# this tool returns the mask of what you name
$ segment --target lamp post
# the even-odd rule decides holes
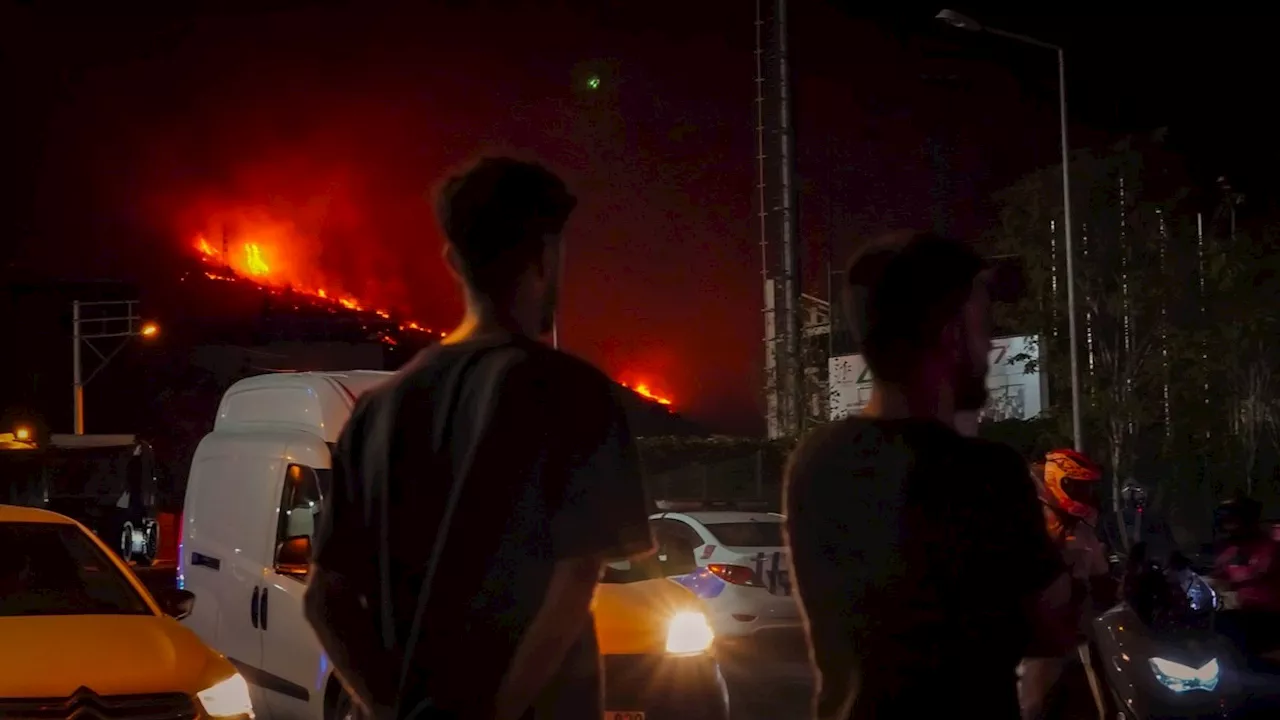
[[[1074,258],[1069,172],[1069,152],[1064,53],[1061,47],[1023,35],[984,26],[973,19],[949,9],[943,9],[935,18],[957,28],[975,32],[983,32],[1055,52],[1057,57],[1058,68],[1064,216],[1065,233],[1064,248],[1066,259],[1070,376],[1071,388],[1073,445],[1077,451],[1083,451],[1083,443],[1078,355],[1078,334],[1076,314]]]
[[[72,309],[74,431],[76,435],[84,435],[83,387],[91,380],[122,350],[128,339],[134,337],[152,338],[159,334],[159,326],[153,322],[143,322],[136,309],[139,301],[110,301],[88,302],[74,301]],[[82,347],[87,347],[99,356],[100,362],[87,378],[83,377]],[[105,354],[94,345],[92,341],[112,338],[123,338],[112,351]],[[83,317],[84,308],[95,308],[91,312],[101,315],[89,318]]]

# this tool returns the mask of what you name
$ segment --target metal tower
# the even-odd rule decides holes
[[[756,46],[757,184],[762,262],[766,413],[769,438],[800,434],[807,424],[804,360],[802,355],[800,250],[797,235],[797,195],[793,180],[795,164],[787,46],[787,0],[756,0]]]

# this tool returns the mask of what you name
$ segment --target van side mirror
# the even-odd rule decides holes
[[[277,547],[275,562],[275,571],[280,574],[298,577],[305,577],[309,571],[312,551],[310,535],[300,535],[288,538]]]
[[[190,615],[193,610],[195,599],[194,593],[186,590],[174,588],[167,588],[156,595],[157,602],[165,614],[180,621]]]

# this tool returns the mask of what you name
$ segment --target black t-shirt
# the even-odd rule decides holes
[[[1014,451],[999,444],[964,437],[935,421],[849,419],[817,429],[798,446],[787,468],[785,505],[796,589],[807,621],[820,680],[817,701],[819,717],[832,718],[849,696],[854,698],[851,718],[925,717],[961,710],[978,718],[1018,718],[1015,669],[1031,638],[1021,602],[1045,589],[1063,570],[1060,555],[1049,540],[1035,489],[1024,463]]]
[[[388,384],[360,399],[335,449],[333,485],[317,538],[316,564],[345,578],[366,595],[387,652],[385,667],[366,669],[376,701],[406,713],[429,698],[433,706],[462,718],[491,716],[491,702],[517,645],[542,602],[556,560],[597,555],[610,559],[633,555],[651,548],[646,502],[637,455],[612,381],[589,364],[535,342],[506,335],[425,350]],[[582,709],[581,718],[599,719],[599,661],[593,626],[587,628],[545,701]],[[410,630],[448,499],[456,483],[463,483],[430,588],[423,623],[402,695],[396,691]],[[567,703],[566,691],[586,694]]]

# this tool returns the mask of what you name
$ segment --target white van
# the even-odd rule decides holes
[[[185,498],[178,575],[179,586],[194,593],[200,600],[184,623],[234,663],[249,682],[257,715],[275,720],[294,718],[323,719],[326,702],[335,703],[340,689],[301,608],[312,536],[331,470],[331,449],[360,395],[387,380],[392,373],[368,371],[340,373],[279,373],[252,377],[233,384],[220,402],[213,432],[202,440],[193,458]]]
[[[185,499],[178,582],[199,599],[184,622],[207,643],[230,658],[249,683],[257,716],[271,720],[341,720],[348,703],[302,610],[312,534],[330,482],[332,449],[358,398],[392,376],[385,372],[355,371],[340,373],[277,373],[240,380],[222,398],[213,431],[202,440],[193,458]],[[593,605],[605,672],[606,716],[664,720],[728,720],[728,692],[712,647],[714,637],[698,596],[663,576],[675,573],[658,568],[608,572]],[[686,565],[694,566],[691,550]]]

